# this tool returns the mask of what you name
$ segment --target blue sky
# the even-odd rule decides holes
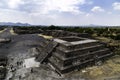
[[[0,3],[0,22],[20,22],[33,24],[50,25],[87,25],[91,24],[102,25],[120,25],[120,0],[1,0]]]

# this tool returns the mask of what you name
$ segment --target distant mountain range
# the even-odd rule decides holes
[[[0,26],[35,26],[33,27],[37,26],[46,27],[51,25],[32,25],[28,23],[23,23],[19,22],[15,23],[11,22],[0,22]],[[102,25],[90,24],[88,25],[84,25],[76,26],[72,25],[64,26],[55,25],[55,26],[64,27],[106,27],[104,26],[110,27],[114,27],[112,26]]]
[[[31,26],[31,24],[26,23],[22,23],[18,22],[18,23],[6,22],[0,22],[0,26],[4,26],[2,25],[7,26]]]

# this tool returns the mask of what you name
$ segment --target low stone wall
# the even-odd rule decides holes
[[[20,28],[14,27],[13,29],[15,33],[20,34],[39,34],[43,32],[41,29],[31,28],[27,27],[29,28],[24,27],[26,28],[22,27],[24,28]]]
[[[55,37],[61,37],[72,36],[76,36],[86,38],[91,38],[91,36],[89,34],[85,33],[76,33],[67,31],[59,30],[47,30],[42,33],[45,35],[47,35]]]

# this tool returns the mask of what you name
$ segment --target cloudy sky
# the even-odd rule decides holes
[[[20,22],[33,24],[50,25],[87,25],[91,24],[104,25],[120,25],[120,0],[0,0],[0,22]]]

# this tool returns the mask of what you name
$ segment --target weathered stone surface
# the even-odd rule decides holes
[[[38,55],[37,60],[38,61],[41,63],[42,63],[47,60],[47,59],[51,54],[54,49],[57,45],[59,43],[53,42],[52,41],[48,43],[46,47],[42,49],[42,52]]]
[[[0,43],[7,43],[11,41],[11,39],[7,39],[1,38],[0,41]]]
[[[48,35],[55,37],[61,37],[74,36],[82,37],[87,38],[91,38],[91,36],[89,34],[85,33],[76,33],[67,31],[59,30],[47,30],[43,32],[43,34]]]
[[[7,63],[7,57],[3,55],[0,55],[0,80],[4,80],[6,76],[7,71],[6,67]]]
[[[96,40],[85,38],[78,37],[74,36],[69,36],[71,37],[65,37],[55,38],[53,41],[59,44],[55,49],[56,50],[52,52],[52,56],[49,59],[49,61],[54,68],[55,68],[57,72],[61,74],[62,73],[67,73],[71,71],[73,71],[77,69],[80,69],[87,66],[88,65],[92,65],[96,63],[98,61],[103,60],[112,55],[112,53],[108,48],[104,48],[106,47],[98,41]]]

